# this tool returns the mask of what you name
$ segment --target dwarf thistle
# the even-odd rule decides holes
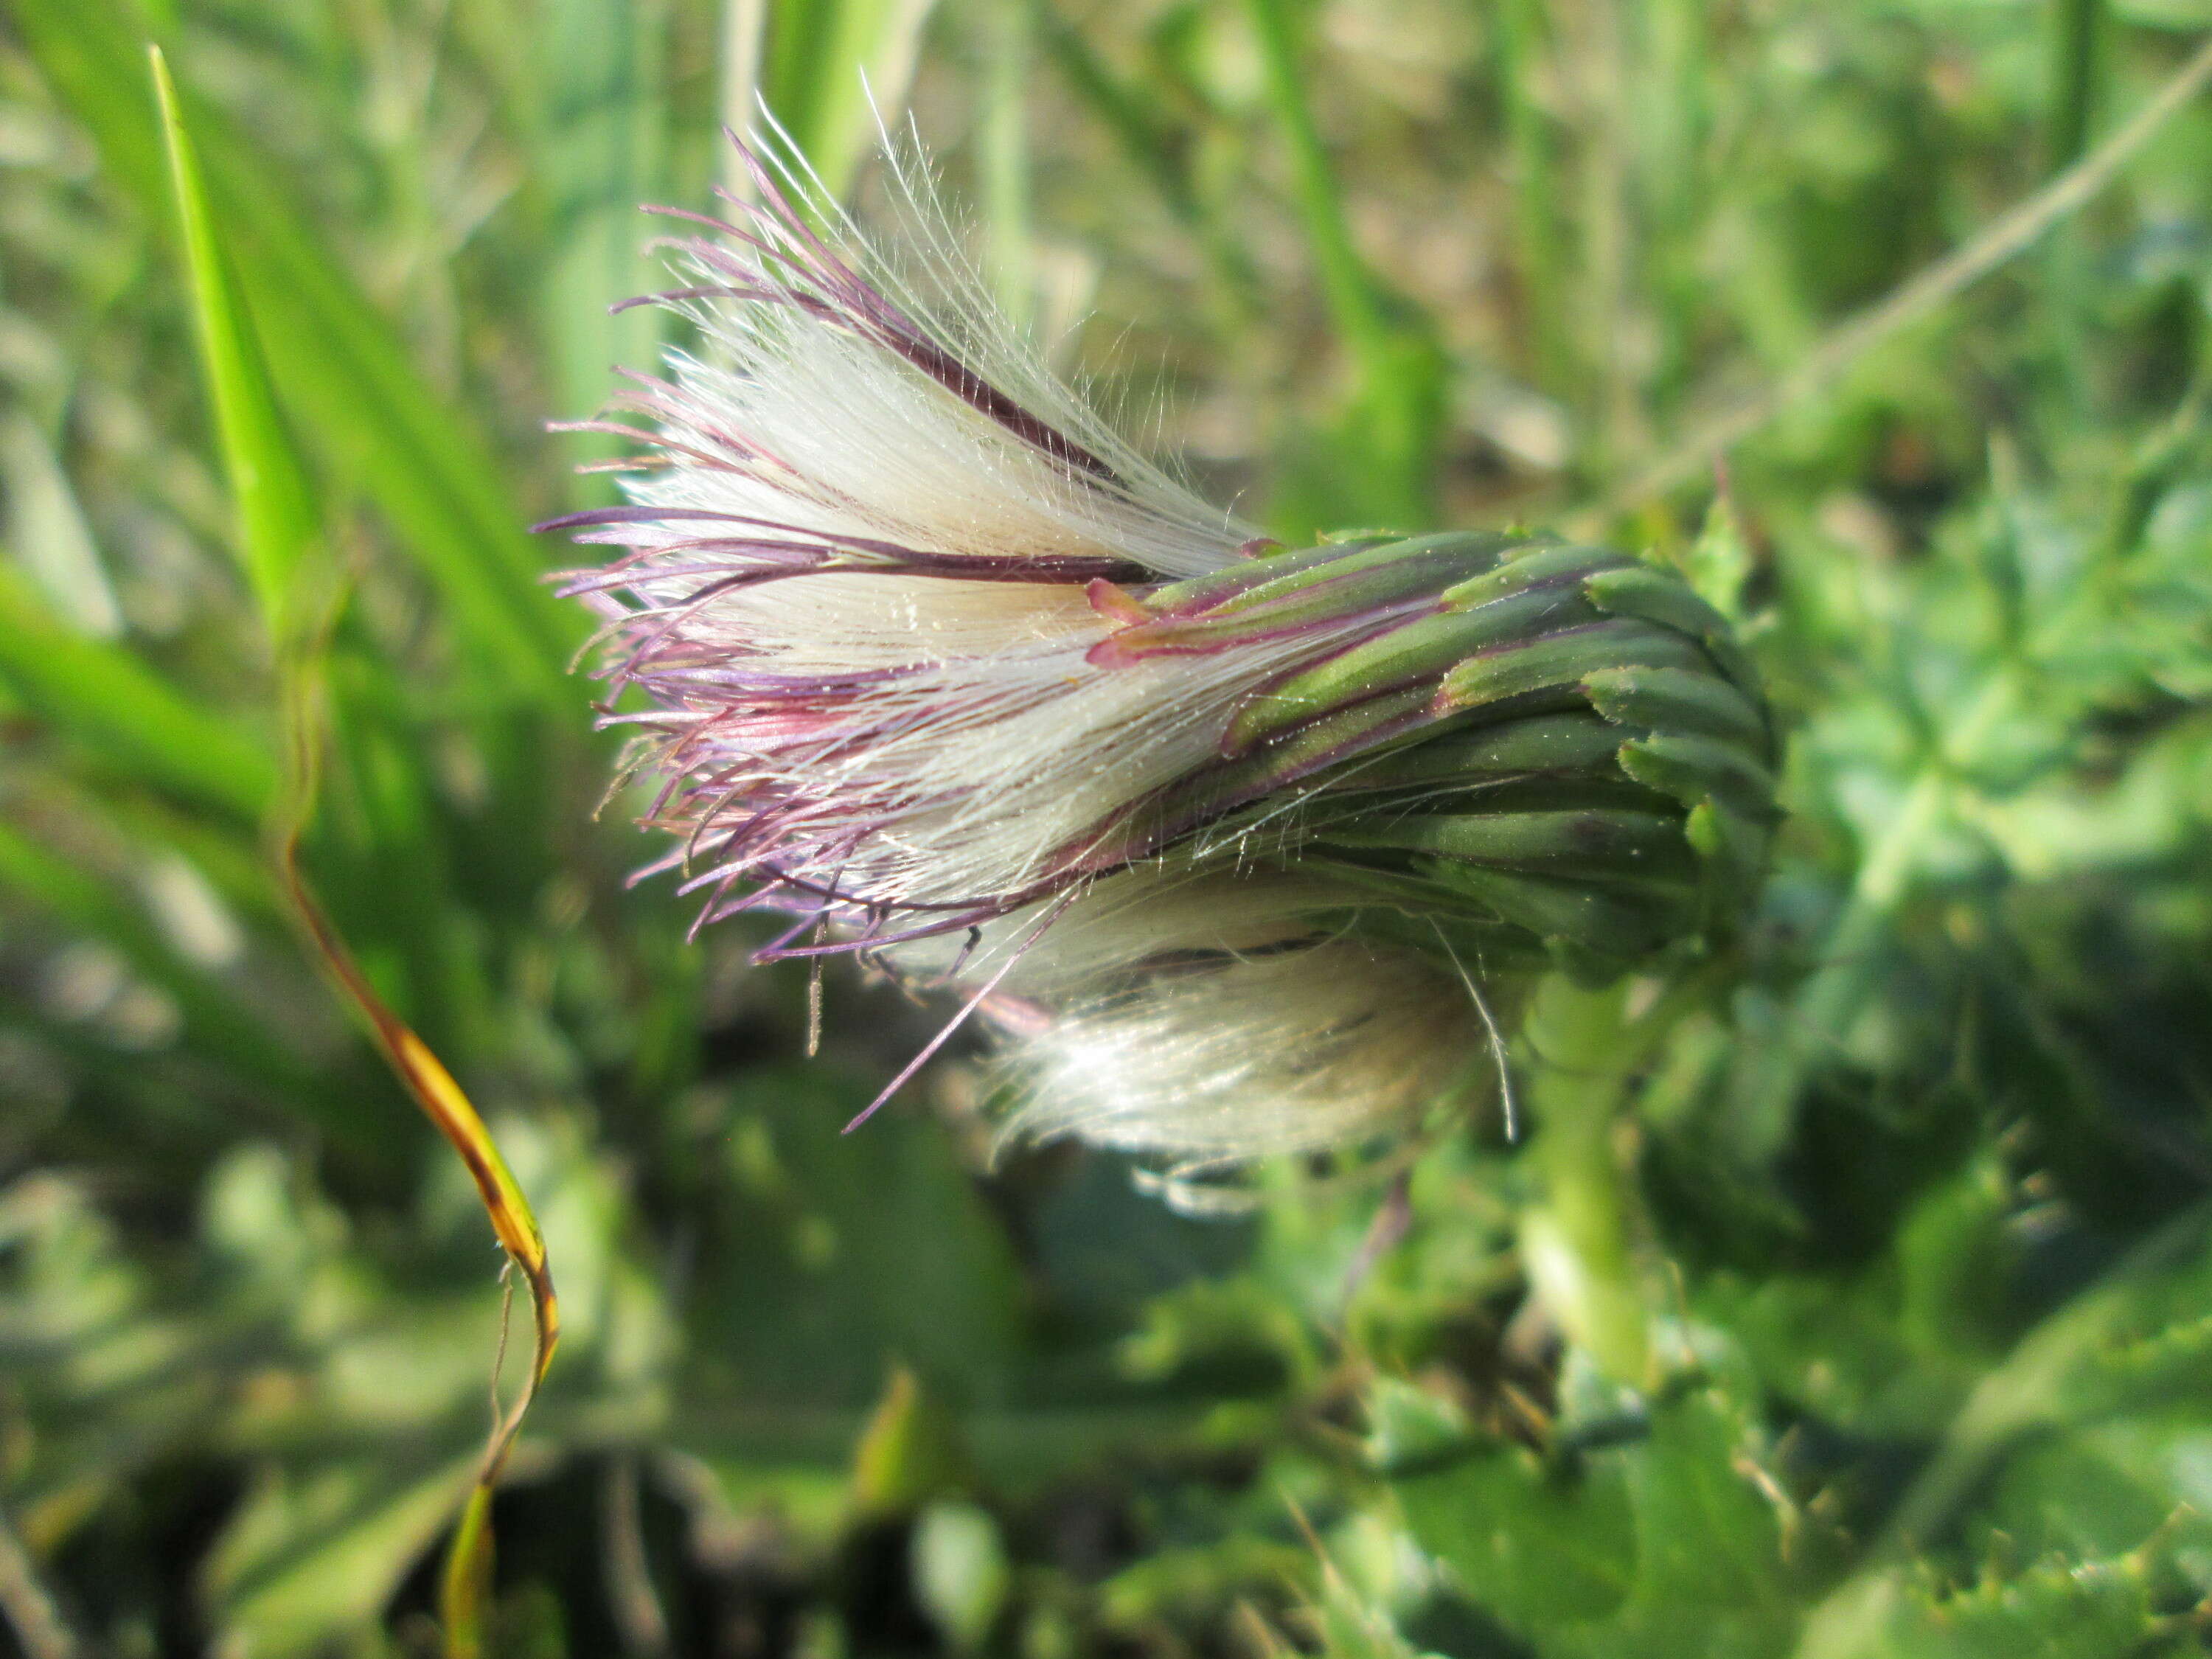
[[[1155,1156],[1185,1179],[1265,1156],[1359,1143],[1495,1085],[1498,1020],[1547,971],[1586,986],[1707,949],[1733,927],[1764,855],[1773,744],[1757,684],[1723,620],[1670,571],[1540,534],[1368,532],[1285,549],[1206,504],[1123,443],[1020,343],[933,225],[926,185],[902,179],[928,270],[912,281],[859,236],[795,161],[772,149],[751,160],[759,196],[672,243],[685,285],[654,297],[695,324],[701,344],[616,400],[641,420],[586,422],[637,441],[625,506],[568,515],[546,526],[627,550],[565,586],[601,614],[608,705],[635,686],[643,707],[604,716],[641,734],[632,764],[662,784],[646,822],[676,838],[662,862],[705,897],[702,922],[764,908],[787,923],[757,961],[851,952],[915,985],[949,990],[998,1030],[1020,1090],[1009,1133],[1081,1139]]]

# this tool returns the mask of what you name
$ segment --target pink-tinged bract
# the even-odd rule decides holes
[[[608,722],[635,732],[631,768],[659,784],[642,821],[674,838],[665,858],[708,922],[759,908],[784,919],[757,959],[851,952],[913,984],[944,991],[997,1029],[1019,1091],[1009,1133],[1082,1138],[1158,1157],[1184,1179],[1271,1154],[1358,1144],[1486,1091],[1496,1074],[1496,1018],[1529,970],[1556,963],[1591,979],[1705,946],[1734,924],[1772,814],[1771,739],[1757,684],[1723,620],[1668,569],[1547,537],[1466,532],[1361,537],[1285,550],[1205,502],[1117,438],[1001,321],[937,225],[926,184],[896,177],[928,273],[910,282],[857,234],[796,161],[772,144],[749,151],[759,194],[670,242],[683,285],[656,297],[694,324],[698,343],[655,376],[633,372],[599,428],[635,441],[624,504],[541,526],[623,550],[563,586],[598,612]]]

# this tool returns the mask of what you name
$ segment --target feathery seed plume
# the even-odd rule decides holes
[[[641,734],[634,765],[663,782],[646,823],[676,837],[661,864],[703,898],[702,924],[758,908],[788,924],[756,960],[854,952],[912,984],[951,991],[958,1012],[915,1066],[972,1013],[995,1027],[1021,1089],[1009,1133],[1082,1139],[1156,1156],[1182,1182],[1262,1157],[1361,1143],[1494,1086],[1496,1021],[1532,972],[1559,965],[1589,981],[1697,948],[1730,927],[1762,856],[1772,799],[1771,739],[1759,690],[1723,619],[1666,569],[1542,535],[1366,533],[1286,550],[1200,500],[1119,439],[1017,338],[938,227],[926,178],[896,174],[925,269],[913,282],[860,236],[787,149],[745,149],[760,190],[727,220],[678,213],[684,287],[646,299],[684,313],[699,338],[659,376],[631,372],[614,419],[580,423],[636,441],[623,505],[541,526],[625,550],[564,586],[600,614],[608,721]]]

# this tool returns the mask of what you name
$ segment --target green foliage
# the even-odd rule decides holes
[[[427,1649],[436,1560],[483,1441],[502,1297],[473,1191],[325,994],[283,915],[262,840],[280,771],[275,669],[262,626],[310,548],[343,578],[330,643],[331,757],[307,869],[374,981],[483,1102],[548,1237],[567,1333],[495,1514],[495,1652],[1449,1655],[1449,1659],[2139,1659],[2203,1650],[2212,1591],[2212,105],[2189,104],[2088,208],[1649,500],[1628,490],[1716,405],[1788,374],[1839,326],[2094,146],[2182,64],[2212,14],[2180,0],[2023,5],[1190,0],[1122,9],[1044,0],[78,4],[15,0],[0,43],[0,1620],[31,1631],[37,1594],[90,1652],[404,1655]],[[1118,393],[1167,383],[1164,434],[1273,526],[1550,525],[1672,563],[1736,629],[1781,710],[1788,817],[1743,941],[1600,1069],[1629,1108],[1570,1146],[1618,1260],[1604,1291],[1650,1386],[1607,1383],[1564,1294],[1534,1297],[1551,1145],[1497,1121],[1441,1130],[1394,1201],[1371,1170],[1271,1169],[1249,1217],[1194,1222],[1133,1191],[1115,1160],[993,1150],[984,1084],[957,1056],[857,1135],[837,1131],[934,1026],[890,989],[829,975],[824,1056],[809,1061],[805,976],[744,970],[743,922],[687,942],[684,902],[624,877],[643,858],[628,795],[592,817],[610,761],[525,524],[602,489],[538,422],[592,413],[611,360],[649,368],[665,320],[600,308],[657,282],[634,199],[708,207],[724,88],[755,85],[837,186],[870,201],[862,64],[887,120],[911,108],[978,222],[991,279],[1060,364]],[[191,274],[252,319],[273,396],[202,399]],[[173,64],[208,209],[179,238],[143,51]],[[1717,801],[1729,784],[1706,754],[1652,752],[1640,764]],[[1649,675],[1592,695],[1726,724]]]
[[[913,70],[920,32],[934,0],[774,0],[762,7],[767,27],[761,47],[760,100],[797,143],[833,194],[846,195],[875,139],[878,114],[887,117],[898,106]],[[739,126],[750,124],[750,112],[731,111],[725,117]],[[871,96],[887,102],[872,108]]]
[[[238,514],[235,544],[269,635],[282,652],[306,625],[302,569],[317,540],[316,517],[304,469],[283,423],[254,321],[240,301],[228,252],[211,211],[196,146],[185,128],[167,64],[156,48],[151,59],[185,264],[189,275],[194,326],[229,492]]]

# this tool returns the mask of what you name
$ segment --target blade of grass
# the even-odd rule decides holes
[[[415,730],[397,730],[421,720],[404,711],[417,700],[392,666],[349,625],[337,635],[346,684],[332,707],[341,719],[341,765],[333,775],[367,786],[346,797],[368,836],[356,836],[342,864],[325,866],[325,894],[340,915],[404,963],[403,1009],[417,1020],[438,1019],[437,1036],[450,1041],[483,1004],[472,964],[445,918],[453,902],[449,826],[434,823],[434,791]],[[242,460],[266,453],[265,468],[286,469],[304,489],[305,472],[291,440],[328,422],[310,418],[286,431],[276,410],[277,378],[287,364],[298,384],[339,392],[349,375],[341,344],[337,374],[330,374],[331,347],[318,336],[280,348],[258,340],[257,372],[236,385],[264,385],[265,416],[258,428],[277,441],[255,447]],[[494,710],[468,710],[471,702],[494,702],[486,676],[502,677],[486,635],[467,625],[469,588],[448,582],[440,614],[454,620],[462,647],[453,659],[465,684],[461,710],[477,713],[477,742],[492,764],[523,735]],[[273,308],[283,312],[264,241],[235,242],[215,167],[195,143],[195,162],[210,215],[223,211],[226,276],[257,337]],[[488,569],[474,549],[459,549],[480,530],[440,513],[435,532],[459,538],[440,568],[471,580]],[[289,620],[269,612],[280,660],[307,616],[326,608],[320,595],[304,595]],[[526,573],[517,578],[526,606],[544,606],[550,600]],[[301,525],[264,525],[263,544],[281,546]],[[317,585],[338,580],[337,559],[312,563]],[[352,466],[337,453],[325,459],[326,477],[345,477]],[[526,834],[508,842],[523,866],[538,843]],[[563,681],[548,681],[537,702],[571,695]],[[319,824],[315,849],[332,849]],[[377,748],[368,753],[354,739],[364,734]],[[511,708],[514,686],[495,702]],[[452,712],[452,699],[440,699],[438,713]],[[507,541],[520,534],[507,519]],[[548,675],[558,668],[539,657]]]
[[[1289,152],[1297,204],[1334,325],[1353,362],[1356,385],[1340,421],[1328,435],[1316,462],[1332,461],[1334,499],[1323,510],[1374,524],[1427,523],[1432,515],[1445,411],[1443,356],[1429,320],[1376,277],[1355,245],[1341,192],[1306,94],[1306,83],[1291,0],[1247,0],[1246,9],[1259,42],[1269,104]],[[1321,526],[1300,522],[1287,527],[1303,532]]]
[[[185,1048],[234,1074],[282,1097],[351,1150],[375,1152],[357,1103],[338,1100],[278,1036],[244,1009],[210,975],[180,957],[141,907],[16,823],[0,823],[0,885],[35,906],[72,933],[112,948],[143,978],[171,998],[182,1018]]]
[[[275,798],[278,770],[270,755],[227,719],[183,696],[129,649],[76,633],[47,607],[18,570],[0,564],[0,676],[33,715],[88,750],[185,801],[257,823]]]
[[[1565,315],[1567,264],[1559,214],[1559,171],[1551,118],[1535,91],[1547,38],[1545,0],[1502,0],[1495,19],[1498,71],[1515,211],[1515,241],[1522,303],[1528,314],[1532,356],[1538,386],[1558,397],[1573,383],[1576,356]]]
[[[992,0],[982,22],[985,37],[981,116],[977,140],[982,214],[987,229],[990,276],[1000,306],[1018,325],[1027,331],[1034,325],[1037,295],[1030,201],[1031,185],[1026,94],[1031,67],[1030,17],[1024,0]]]
[[[478,1651],[476,1596],[489,1571],[489,1498],[558,1343],[558,1308],[542,1234],[527,1200],[474,1106],[442,1062],[380,998],[318,903],[300,866],[300,845],[314,803],[322,719],[320,670],[328,644],[321,631],[301,627],[300,584],[291,581],[266,619],[279,647],[289,744],[289,798],[278,837],[278,862],[285,890],[325,968],[367,1023],[392,1067],[465,1163],[502,1248],[530,1287],[536,1332],[535,1352],[524,1388],[514,1406],[496,1423],[453,1547],[447,1581],[463,1587],[448,1607],[447,1652],[462,1656]],[[200,340],[210,349],[202,366],[222,430],[240,440],[224,449],[232,488],[240,496],[299,471],[280,422],[255,417],[275,404],[251,343],[223,349],[226,342],[251,342],[251,322],[230,284],[188,132],[161,52],[152,48],[151,62],[179,216],[205,248],[189,267]],[[288,546],[246,548],[248,568],[295,576],[317,539],[312,514],[270,509],[240,514],[243,536],[295,537]]]
[[[1223,217],[1207,209],[1171,132],[1156,118],[1144,94],[1118,79],[1079,31],[1060,15],[1050,0],[1028,0],[1035,30],[1069,87],[1091,106],[1204,256],[1213,277],[1224,336],[1233,338],[1260,312],[1259,280],[1242,247],[1228,234]]]
[[[847,195],[860,163],[875,141],[879,112],[885,121],[904,104],[922,28],[934,0],[776,0],[771,8],[763,79],[764,100],[834,198]]]
[[[283,204],[268,165],[195,111],[196,161],[211,214],[222,224],[228,271],[252,316],[272,397],[303,449],[312,447],[324,479],[368,498],[435,592],[452,678],[434,683],[409,678],[341,635],[349,674],[339,713],[355,714],[359,683],[380,678],[380,698],[418,729],[429,720],[462,725],[490,774],[549,786],[562,746],[545,731],[545,714],[571,706],[564,659],[574,628],[547,615],[555,602],[535,579],[537,558],[497,483],[498,470],[464,427],[449,422],[412,372],[392,330]],[[171,216],[155,111],[121,19],[105,8],[70,19],[49,0],[33,0],[16,13],[48,78],[97,139],[109,176],[160,219]],[[397,945],[423,994],[403,1004],[416,1018],[441,1007],[459,1029],[481,1001],[448,994],[469,979],[456,929],[418,925],[452,913],[448,897],[426,878],[456,867],[450,842],[480,825],[457,814],[428,824],[441,855],[410,870],[403,907],[380,903],[374,890],[392,892],[388,872],[365,866],[347,883],[338,865],[324,865],[329,898],[350,927],[368,926],[364,945]],[[496,815],[503,824],[497,881],[469,888],[514,906],[543,874],[544,810],[529,811],[524,791],[502,793]],[[416,774],[410,793],[426,803],[439,799],[419,737],[386,748],[382,775],[390,783],[393,757]],[[317,854],[351,850],[318,827]],[[362,771],[350,749],[337,775],[349,780]]]
[[[559,1338],[558,1303],[541,1230],[523,1192],[469,1097],[437,1056],[382,1002],[323,913],[306,883],[297,856],[301,824],[295,821],[282,841],[282,866],[289,896],[317,947],[325,966],[368,1022],[393,1070],[463,1160],[510,1265],[522,1274],[532,1298],[535,1338],[532,1357],[520,1395],[496,1422],[450,1547],[441,1584],[447,1659],[473,1659],[481,1650],[480,1601],[489,1582],[492,1546],[490,1499],[525,1419],[550,1364]],[[295,726],[302,776],[313,777],[311,693],[302,686]],[[301,797],[311,799],[311,781]]]
[[[1333,319],[1350,349],[1364,360],[1382,351],[1399,325],[1391,316],[1389,301],[1356,248],[1340,191],[1307,97],[1295,22],[1287,0],[1248,0],[1247,8],[1261,50],[1268,94],[1282,137],[1289,150],[1297,203]]]
[[[567,706],[566,663],[580,629],[539,584],[540,560],[521,526],[524,518],[497,483],[501,472],[479,437],[447,409],[410,365],[394,331],[286,202],[270,162],[202,106],[190,109],[207,195],[258,328],[270,378],[300,432],[332,474],[360,488],[392,528],[398,544],[436,588],[464,648],[456,653],[475,690],[489,698]],[[42,72],[92,135],[109,176],[150,216],[171,213],[160,122],[143,79],[139,40],[115,8],[73,6],[65,0],[21,0],[9,12]]]
[[[665,198],[668,17],[665,8],[617,0],[556,0],[544,14],[539,171],[554,191],[552,244],[541,291],[559,398],[566,413],[582,416],[598,408],[606,396],[610,362],[648,370],[657,365],[664,313],[657,307],[634,307],[610,318],[610,305],[656,286],[657,266],[642,255],[638,205]],[[585,434],[580,454],[587,458],[616,453],[618,441]],[[579,487],[595,501],[612,498],[601,475],[583,474]]]
[[[191,292],[200,300],[192,311],[226,475],[240,515],[235,544],[281,668],[304,648],[310,620],[330,608],[314,586],[331,581],[336,562],[319,554],[322,531],[311,484],[276,403],[249,300],[242,294],[236,267],[218,240],[198,153],[182,128],[173,83],[163,74],[156,78],[170,134],[172,175]],[[444,890],[442,849],[426,842],[424,789],[410,754],[348,744],[356,771],[378,784],[370,806],[385,808],[386,839],[408,855],[404,899],[384,906],[404,939],[415,1008],[466,1009],[474,999],[435,994],[449,988],[435,959],[446,939],[435,907]],[[369,653],[355,652],[347,659],[374,680],[386,679]],[[374,874],[381,846],[372,846],[353,864]],[[357,697],[344,705],[349,714],[361,707]]]
[[[196,301],[191,310],[223,465],[238,521],[234,541],[277,654],[291,648],[307,604],[299,578],[321,533],[311,488],[279,413],[258,339],[223,247],[218,241],[196,151],[180,125],[173,86],[157,48],[152,62],[167,137],[172,188],[190,284]]]

